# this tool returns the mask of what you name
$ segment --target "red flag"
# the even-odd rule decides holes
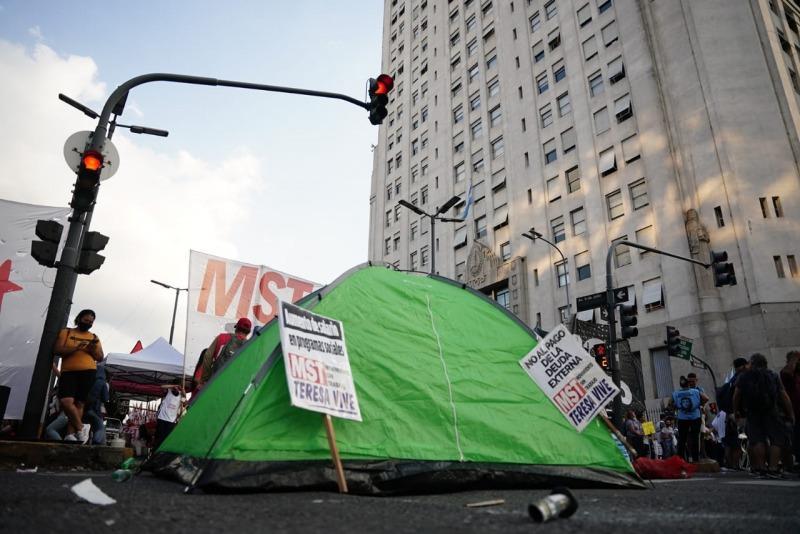
[[[143,346],[141,341],[139,340],[138,340],[133,348],[130,353],[132,354],[137,352],[143,350]]]

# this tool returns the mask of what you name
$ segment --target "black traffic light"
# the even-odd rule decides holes
[[[734,267],[732,263],[727,263],[728,256],[726,251],[717,252],[711,251],[710,256],[711,267],[715,286],[720,287],[727,285],[737,285]]]
[[[381,74],[376,78],[370,78],[368,82],[369,108],[369,119],[371,124],[376,125],[381,124],[388,113],[386,106],[388,103],[388,94],[393,87],[393,78],[385,74]]]
[[[594,357],[597,364],[604,370],[608,371],[610,368],[610,361],[607,355],[606,348],[606,344],[597,344],[592,347],[591,351]]]
[[[86,212],[91,208],[95,201],[100,180],[100,176],[103,166],[103,156],[99,152],[92,150],[88,150],[83,153],[79,168],[71,205],[76,212]]]
[[[637,314],[637,308],[636,304],[622,304],[619,306],[620,314],[621,336],[622,339],[626,339],[638,336],[638,328],[635,327],[638,323]]]
[[[666,333],[667,337],[666,342],[668,354],[670,356],[679,357],[680,347],[680,332],[675,328],[667,325],[666,329]]]
[[[38,220],[35,231],[36,235],[42,241],[33,241],[31,245],[31,255],[38,263],[47,267],[54,267],[56,262],[56,258],[61,237],[63,230],[63,226],[55,220]]]
[[[105,257],[97,253],[104,249],[110,238],[93,230],[85,234],[83,240],[80,254],[77,265],[75,269],[78,274],[89,274],[100,267],[105,262]]]

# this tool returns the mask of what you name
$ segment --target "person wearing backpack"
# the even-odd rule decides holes
[[[209,379],[221,369],[234,355],[246,341],[252,329],[252,322],[247,318],[244,317],[239,319],[235,326],[234,334],[224,332],[215,337],[211,344],[204,352],[202,359],[202,371],[197,389],[201,389]]]
[[[699,454],[701,422],[701,405],[708,401],[708,397],[696,388],[690,387],[688,379],[682,375],[679,380],[680,389],[673,392],[669,403],[670,408],[674,409],[678,420],[678,438],[677,453],[679,457],[685,458],[690,462],[698,462]],[[688,446],[688,458],[687,454],[687,444]]]
[[[750,449],[751,469],[753,473],[771,478],[779,478],[778,464],[782,448],[789,446],[791,437],[786,423],[794,424],[794,415],[791,402],[777,374],[769,369],[765,355],[757,353],[750,357],[750,369],[738,379],[734,393],[734,408],[737,414],[746,417],[746,432]],[[783,418],[780,412],[781,408],[783,412]]]

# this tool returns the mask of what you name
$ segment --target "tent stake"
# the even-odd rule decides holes
[[[323,414],[323,419],[325,426],[329,445],[336,472],[338,485],[340,493],[348,493],[347,483],[345,478],[341,461],[335,440],[335,436],[332,421],[330,415],[326,414]]]

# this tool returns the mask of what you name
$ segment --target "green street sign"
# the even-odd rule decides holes
[[[678,338],[679,342],[678,348],[679,350],[677,357],[687,360],[691,360],[692,350],[692,340],[685,337],[681,336]]]

